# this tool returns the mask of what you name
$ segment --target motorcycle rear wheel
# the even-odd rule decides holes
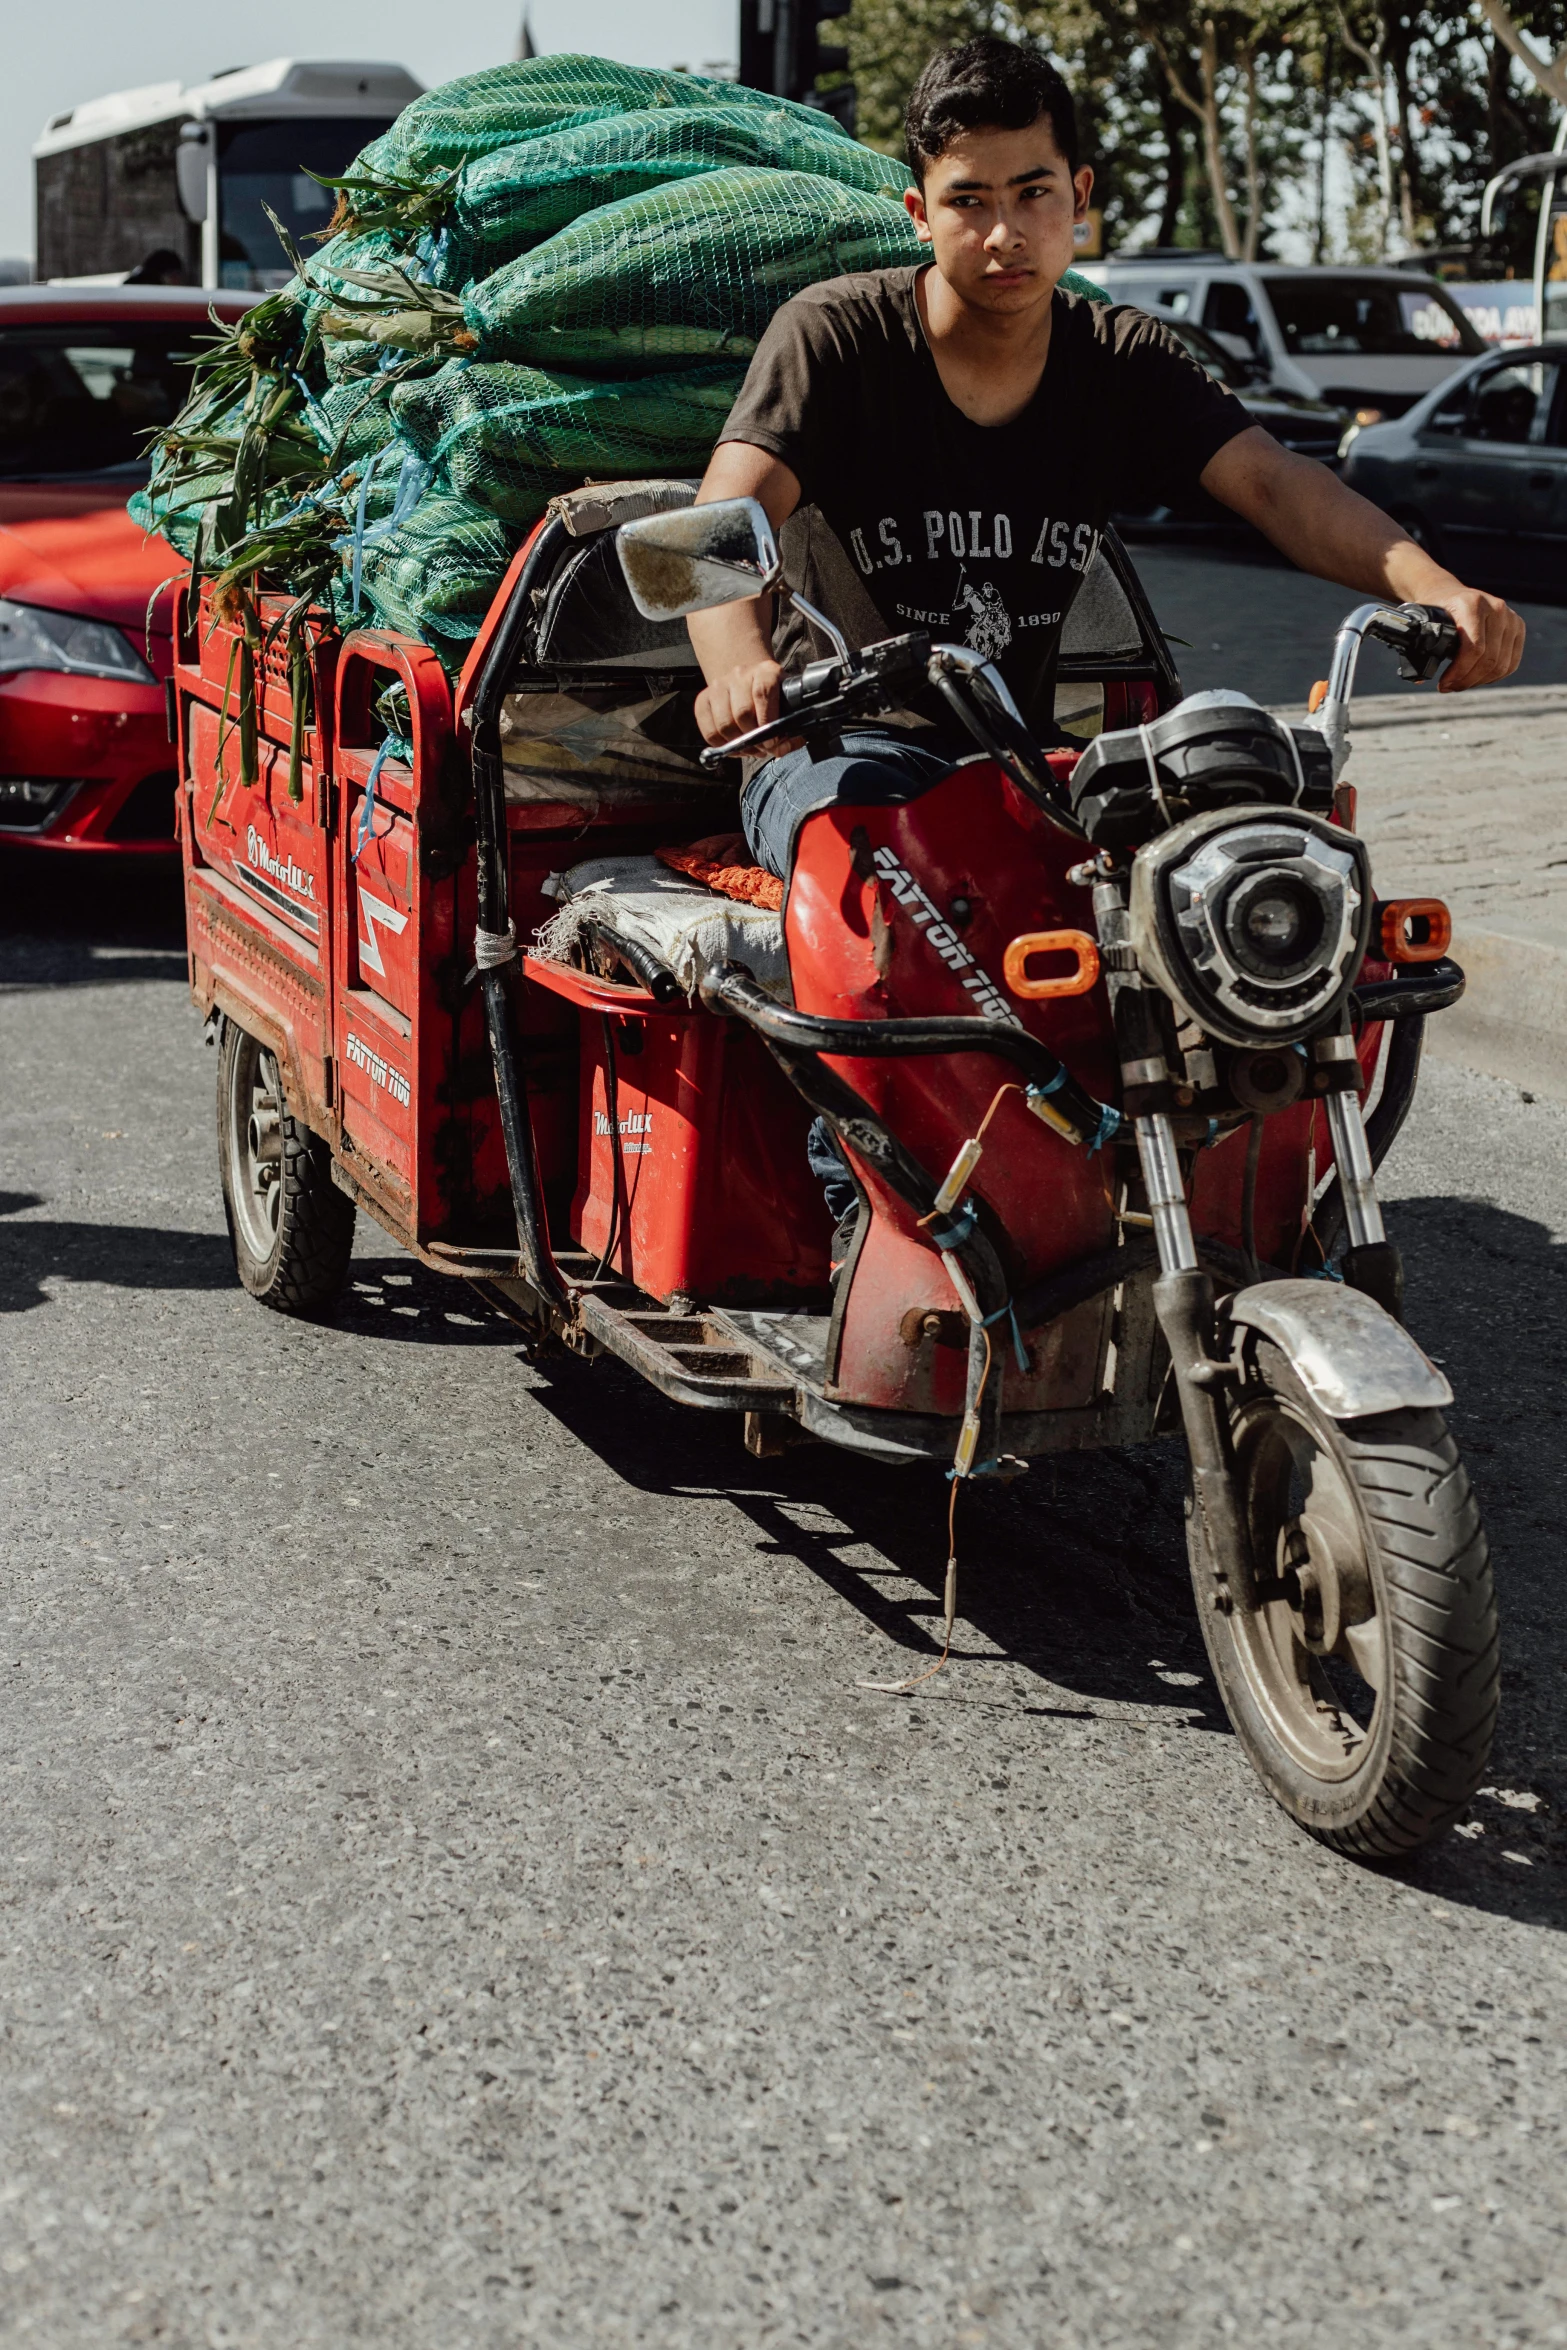
[[[1415,1851],[1449,1825],[1477,1789],[1487,1764],[1497,1705],[1498,1636],[1488,1548],[1467,1474],[1439,1411],[1412,1408],[1340,1424],[1319,1411],[1279,1350],[1259,1340],[1229,1408],[1241,1502],[1250,1529],[1257,1605],[1223,1604],[1200,1515],[1188,1499],[1188,1550],[1208,1654],[1232,1725],[1264,1784],[1300,1826],[1346,1855],[1372,1860]]]
[[[231,1020],[226,1022],[219,1056],[217,1100],[220,1172],[226,1216],[239,1280],[250,1294],[276,1311],[308,1316],[331,1304],[346,1279],[355,1229],[355,1206],[333,1185],[329,1147],[287,1111],[276,1056]]]

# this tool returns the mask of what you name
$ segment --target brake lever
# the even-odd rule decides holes
[[[836,722],[845,714],[845,706],[854,701],[856,715],[869,715],[882,704],[879,700],[862,707],[863,697],[853,694],[852,687],[865,681],[852,677],[847,687],[816,706],[804,709],[797,698],[794,707],[781,709],[778,717],[720,744],[705,746],[700,755],[700,765],[710,773],[729,759],[747,754],[758,746],[777,740],[793,740]],[[798,682],[788,679],[786,686]]]
[[[929,649],[929,637],[917,632],[863,647],[858,655],[815,662],[781,684],[779,717],[723,743],[705,747],[699,762],[710,773],[729,758],[742,756],[767,742],[801,737],[833,727],[848,718],[877,716],[899,705],[894,687],[923,676]],[[824,692],[836,675],[840,680],[835,690]]]

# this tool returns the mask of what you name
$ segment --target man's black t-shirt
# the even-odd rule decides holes
[[[1064,619],[1111,512],[1138,493],[1188,490],[1212,456],[1251,422],[1240,401],[1213,381],[1156,319],[1137,310],[1099,305],[1057,288],[1048,360],[1030,405],[1010,424],[986,428],[967,418],[946,393],[921,327],[916,298],[917,266],[828,280],[795,296],[774,314],[720,439],[756,445],[786,463],[855,564],[891,635],[917,629],[967,645],[999,664],[1026,718],[1049,733],[1055,659]]]

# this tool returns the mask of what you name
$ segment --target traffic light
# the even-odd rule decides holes
[[[820,26],[846,18],[852,0],[741,0],[740,79],[746,85],[809,104],[833,115],[852,134],[855,128],[855,93],[852,83],[824,91],[818,86],[824,77],[845,72],[850,56],[845,44],[820,39]]]

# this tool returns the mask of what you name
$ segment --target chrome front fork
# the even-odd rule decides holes
[[[1134,1127],[1144,1182],[1162,1274],[1195,1271],[1199,1262],[1191,1227],[1177,1149],[1169,1116],[1159,1113],[1136,1117]]]
[[[1344,1200],[1348,1238],[1353,1247],[1385,1242],[1385,1228],[1375,1188],[1375,1176],[1358,1092],[1346,1090],[1327,1094],[1326,1104],[1334,1157]]]
[[[1161,1113],[1136,1118],[1134,1125],[1143,1177],[1162,1274],[1195,1270],[1199,1262],[1184,1192],[1178,1152],[1169,1118]],[[1379,1245],[1385,1242],[1385,1228],[1375,1186],[1375,1174],[1358,1093],[1349,1090],[1327,1094],[1326,1105],[1334,1158],[1344,1198],[1347,1235],[1352,1247]]]

